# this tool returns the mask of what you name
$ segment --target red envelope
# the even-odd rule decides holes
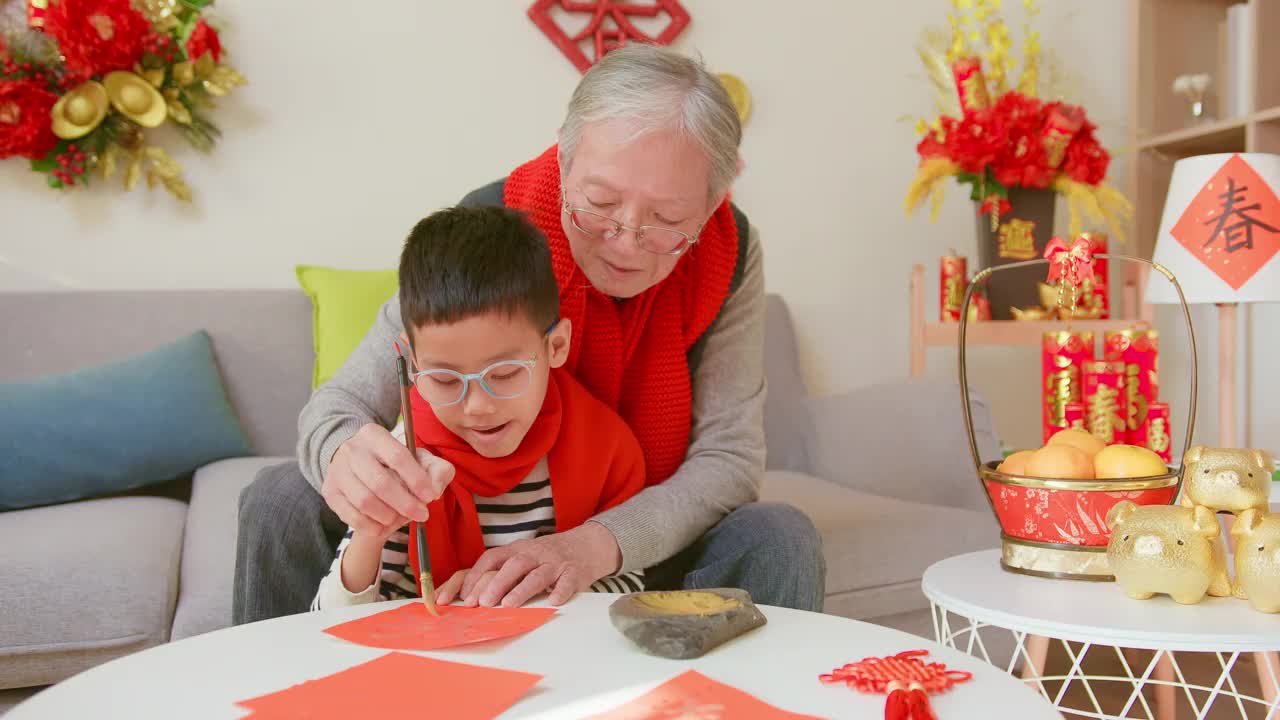
[[[256,720],[282,720],[286,718],[306,718],[310,720],[346,720],[363,717],[398,717],[413,715],[407,708],[418,708],[424,716],[462,720],[491,720],[506,711],[542,678],[538,675],[451,662],[402,653],[390,653],[376,659],[319,679],[308,681],[281,691],[235,703],[253,712],[247,717]]]
[[[325,629],[326,633],[359,645],[396,650],[435,650],[520,635],[540,627],[557,612],[553,608],[469,608],[450,606],[439,606],[440,617],[432,617],[421,603],[412,603]]]
[[[637,699],[606,713],[593,716],[588,720],[823,720],[815,716],[792,713],[768,704],[745,692],[716,681],[696,671],[687,671]]]

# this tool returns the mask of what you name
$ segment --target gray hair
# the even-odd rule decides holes
[[[662,47],[633,43],[609,52],[586,72],[573,93],[559,137],[562,172],[567,172],[585,126],[596,121],[621,120],[635,123],[633,138],[654,130],[674,129],[691,137],[705,153],[710,165],[710,196],[714,200],[727,191],[738,171],[741,123],[733,102],[720,81],[699,61]]]

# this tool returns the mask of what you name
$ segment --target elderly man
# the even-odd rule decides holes
[[[498,182],[470,193],[461,204],[499,204],[524,211],[547,238],[555,264],[563,314],[572,320],[575,337],[567,368],[597,397],[613,407],[635,432],[645,457],[646,489],[575,529],[496,546],[480,556],[458,597],[484,606],[521,604],[554,587],[581,591],[608,575],[643,569],[647,588],[740,587],[762,603],[821,611],[825,572],[819,536],[809,519],[791,506],[757,502],[764,469],[763,269],[759,235],[726,196],[739,168],[740,122],[728,94],[700,64],[667,49],[633,45],[609,53],[584,75],[570,101],[558,144]],[[434,491],[453,470],[442,458],[415,457],[390,433],[399,411],[397,388],[384,371],[388,349],[402,328],[396,299],[384,305],[371,331],[338,373],[315,393],[300,415],[299,462],[266,469],[241,496],[234,613],[237,624],[305,610],[346,526],[374,530],[424,520]],[[487,571],[497,572],[479,594],[474,582]]]

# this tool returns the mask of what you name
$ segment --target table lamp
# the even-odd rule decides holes
[[[1195,156],[1179,160],[1174,165],[1153,259],[1170,270],[1179,280],[1189,304],[1216,304],[1219,317],[1219,447],[1236,447],[1236,384],[1237,311],[1239,303],[1280,302],[1280,197],[1280,156],[1271,154],[1239,153]],[[1275,653],[1255,653],[1255,660],[1264,697],[1272,703],[1280,692],[1266,668],[1280,666],[1280,657]],[[1169,282],[1146,282],[1146,302],[1152,304],[1175,304],[1179,301]]]
[[[1219,316],[1219,447],[1237,447],[1236,431],[1236,384],[1237,310],[1240,303],[1280,302],[1280,201],[1280,155],[1254,153],[1195,155],[1175,162],[1153,258],[1176,276],[1190,304],[1216,304]],[[1146,302],[1152,304],[1178,304],[1178,298],[1169,282],[1146,282]]]

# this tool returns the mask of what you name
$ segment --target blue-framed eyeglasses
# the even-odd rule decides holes
[[[421,397],[434,407],[445,407],[458,404],[465,400],[472,381],[476,382],[488,395],[498,400],[512,399],[523,395],[532,384],[534,370],[537,366],[537,355],[527,360],[507,360],[496,362],[477,373],[461,373],[451,369],[441,368],[423,370],[410,373],[410,378]],[[559,323],[557,318],[545,332],[548,336]]]
[[[487,394],[496,399],[511,399],[523,395],[532,384],[533,370],[537,365],[536,356],[527,360],[507,360],[494,363],[478,373],[462,373],[445,368],[423,370],[411,374],[412,381],[421,397],[434,407],[444,407],[461,403],[466,397],[471,382],[475,381]]]

